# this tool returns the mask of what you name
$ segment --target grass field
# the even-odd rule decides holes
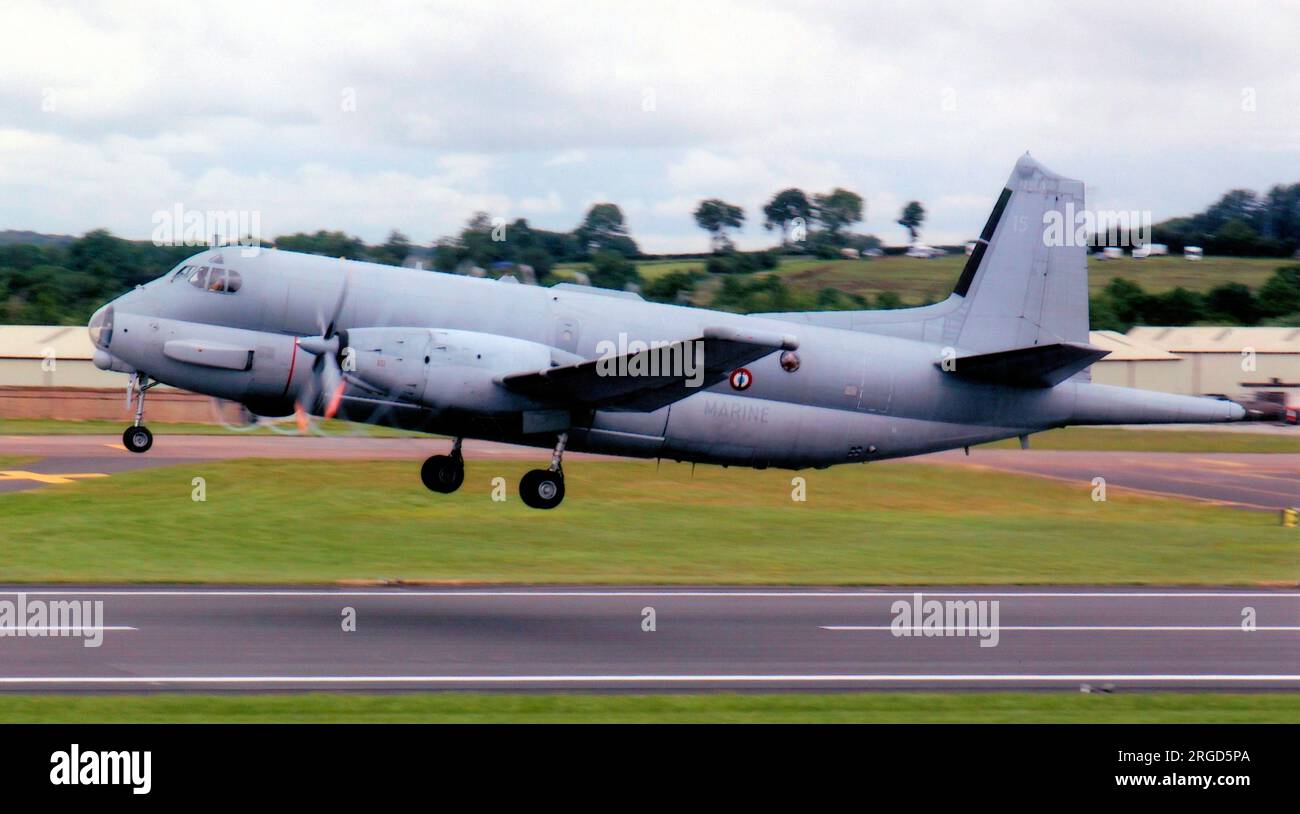
[[[893,255],[867,260],[828,260],[812,258],[783,258],[776,272],[795,292],[812,292],[831,287],[850,293],[874,296],[886,291],[895,293],[908,305],[944,299],[951,291],[966,261],[965,255],[955,254],[929,260]],[[1160,293],[1180,286],[1189,290],[1203,292],[1227,282],[1240,282],[1256,290],[1279,267],[1296,262],[1277,258],[1208,257],[1198,263],[1187,261],[1178,255],[1135,260],[1130,257],[1102,261],[1094,258],[1089,260],[1089,287],[1095,294],[1117,276],[1140,284],[1149,293]],[[675,271],[704,271],[705,260],[656,260],[637,263],[642,278],[649,281]],[[573,271],[586,269],[586,263],[568,263],[555,267],[560,277],[571,278]],[[710,279],[700,284],[706,293],[716,287],[716,280]]]
[[[569,499],[553,513],[526,509],[513,494],[518,478],[534,465],[519,461],[470,462],[465,486],[453,496],[432,495],[419,484],[416,462],[321,462],[260,460],[205,463],[144,470],[25,492],[0,494],[0,582],[325,582],[348,579],[535,583],[936,584],[983,583],[1209,584],[1293,583],[1300,579],[1300,534],[1280,527],[1274,515],[1113,491],[1108,502],[1092,502],[1090,485],[920,464],[892,463],[807,472],[807,502],[794,502],[790,472],[727,469],[643,462],[574,462],[566,469]],[[510,497],[503,504],[491,500],[491,478],[503,477]],[[206,480],[206,502],[190,499],[196,475]]]
[[[867,261],[801,259],[784,261],[776,272],[794,290],[815,291],[831,286],[846,292],[873,296],[885,291],[896,293],[907,304],[942,300],[950,293],[967,259],[961,254],[928,260],[898,256],[888,256]],[[1203,292],[1223,283],[1238,282],[1255,289],[1271,276],[1275,268],[1289,264],[1286,259],[1212,257],[1195,264],[1178,257],[1162,257],[1139,260],[1127,258],[1089,262],[1089,287],[1095,293],[1106,286],[1113,277],[1125,278],[1139,284],[1150,293],[1158,293],[1180,287]]]
[[[1300,694],[1257,694],[1167,693],[1146,694],[1016,693],[877,693],[825,694],[685,694],[645,695],[581,694],[525,695],[457,693],[362,695],[347,694],[227,695],[2,696],[0,723],[161,723],[165,722],[302,723],[422,722],[427,723],[797,723],[1255,723],[1300,723]]]
[[[1074,427],[1050,431],[1033,435],[1030,442],[1033,449],[1048,450],[1118,451],[1133,452],[1257,453],[1300,453],[1300,428],[1278,426],[1266,432],[1198,431],[1166,430],[1137,430],[1089,427]],[[1019,448],[1019,443],[1015,438],[986,445],[990,448]]]

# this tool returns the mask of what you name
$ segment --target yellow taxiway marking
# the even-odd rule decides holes
[[[108,477],[107,473],[71,473],[49,474],[18,470],[0,470],[0,481],[11,480],[28,480],[48,484],[65,484],[72,483],[79,479]]]

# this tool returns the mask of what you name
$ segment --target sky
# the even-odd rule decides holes
[[[148,239],[161,211],[256,211],[263,237],[326,228],[381,242],[394,227],[421,245],[456,232],[475,211],[556,230],[572,229],[594,201],[617,202],[644,252],[706,252],[710,243],[690,215],[699,199],[717,197],[744,207],[748,219],[736,242],[747,249],[771,245],[776,237],[762,228],[761,206],[778,190],[794,185],[811,193],[844,186],[864,196],[868,212],[856,229],[901,245],[907,233],[895,223],[905,202],[919,199],[930,214],[921,236],[928,243],[959,243],[977,234],[1017,158],[1026,151],[1057,173],[1084,180],[1090,209],[1150,211],[1155,221],[1201,210],[1228,189],[1300,180],[1300,2],[862,3],[793,1],[395,3],[382,0],[352,2],[52,3],[4,0],[0,11],[0,228],[74,234],[101,227],[127,238]]]

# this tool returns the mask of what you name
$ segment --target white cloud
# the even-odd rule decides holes
[[[101,224],[138,237],[155,200],[263,201],[265,225],[342,228],[375,241],[396,225],[421,241],[462,222],[476,208],[544,216],[556,224],[576,223],[589,203],[601,199],[623,203],[643,244],[654,248],[706,242],[689,217],[697,199],[716,196],[744,205],[752,219],[740,242],[770,239],[754,222],[761,204],[780,187],[856,189],[869,200],[868,229],[888,237],[901,202],[920,198],[932,214],[926,237],[977,231],[998,184],[1025,148],[1059,171],[1083,178],[1112,205],[1175,214],[1203,206],[1226,188],[1294,180],[1300,141],[1300,73],[1292,70],[1295,8],[1288,4],[1133,4],[1112,0],[1080,6],[1021,6],[948,0],[926,8],[799,2],[535,3],[259,2],[213,5],[140,2],[62,6],[11,0],[0,6],[0,29],[13,33],[0,51],[0,227],[78,232]]]

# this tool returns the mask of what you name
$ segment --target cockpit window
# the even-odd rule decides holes
[[[169,277],[169,282],[173,282],[186,274],[194,266],[186,264],[179,266]]]
[[[242,287],[242,277],[237,271],[207,266],[194,267],[189,274],[188,279],[189,283],[199,289],[219,293],[235,293]]]
[[[114,311],[112,306],[108,305],[98,310],[92,317],[88,327],[90,336],[94,345],[102,349],[107,350],[111,342],[114,319]]]

